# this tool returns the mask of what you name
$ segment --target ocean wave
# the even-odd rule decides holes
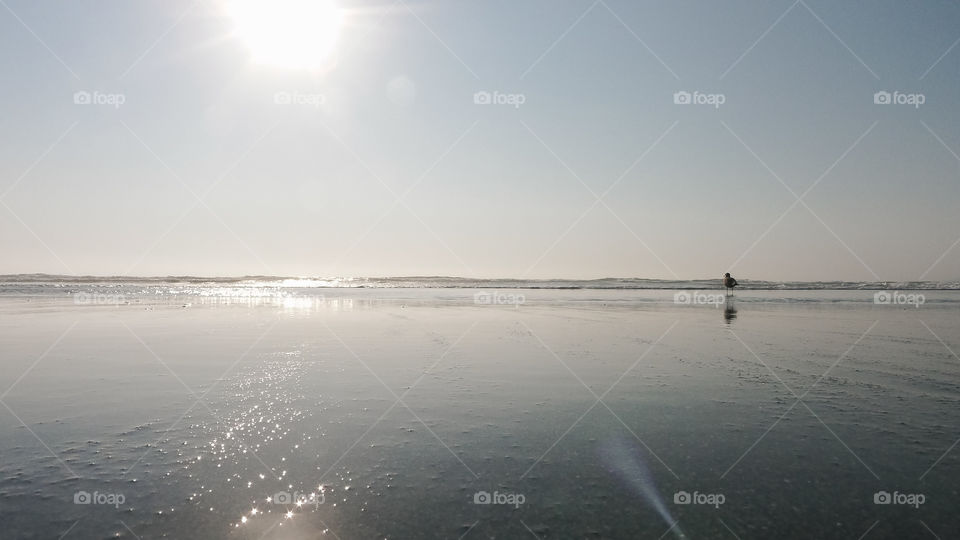
[[[719,279],[670,280],[637,278],[606,278],[586,280],[552,279],[521,279],[509,278],[485,279],[442,276],[379,277],[320,277],[264,276],[209,277],[191,276],[77,276],[38,274],[17,274],[13,275],[0,275],[0,288],[8,291],[22,288],[34,291],[51,288],[91,285],[107,286],[188,286],[281,289],[339,288],[377,288],[546,289],[610,289],[693,290],[718,288]],[[826,281],[814,282],[792,281],[769,281],[741,279],[739,288],[756,290],[960,290],[960,281]]]

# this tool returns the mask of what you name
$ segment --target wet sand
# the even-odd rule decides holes
[[[124,305],[75,305],[70,299],[22,296],[0,299],[0,391],[0,522],[9,538],[438,538],[725,538],[848,538],[948,536],[960,528],[956,511],[960,450],[949,451],[960,436],[960,360],[949,350],[960,351],[960,293],[930,291],[922,307],[874,305],[866,292],[739,293],[732,306],[675,304],[672,291],[521,291],[522,305],[477,305],[471,290],[325,290],[325,295],[264,299],[158,297],[128,298]],[[670,518],[655,509],[658,496]]]

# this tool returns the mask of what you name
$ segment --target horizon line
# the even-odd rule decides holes
[[[556,277],[548,278],[494,277],[474,277],[450,275],[386,275],[378,276],[366,275],[344,276],[294,275],[251,274],[235,275],[204,275],[182,274],[154,275],[94,274],[53,274],[42,272],[0,274],[0,280],[19,277],[38,277],[54,279],[77,279],[92,278],[118,280],[122,279],[137,280],[149,280],[182,279],[216,281],[261,279],[282,280],[398,280],[405,279],[416,280],[433,279],[479,281],[507,281],[530,282],[561,281],[582,282],[612,280],[639,280],[653,282],[682,282],[715,280],[721,277],[681,278],[655,278],[612,276],[592,278]],[[960,281],[960,277],[946,280],[931,280],[927,279],[913,280],[906,279],[862,280],[841,279],[808,281],[800,280],[780,280],[737,278],[741,281],[759,283],[893,283],[901,282],[914,283],[941,283],[954,280]]]

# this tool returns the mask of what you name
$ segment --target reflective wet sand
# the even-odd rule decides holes
[[[78,305],[62,299],[19,297],[0,300],[0,391],[0,521],[11,538],[493,538],[661,538],[797,538],[920,537],[932,531],[944,539],[960,527],[955,511],[960,455],[949,450],[958,438],[960,375],[958,293],[928,293],[929,301],[918,308],[865,303],[862,292],[798,294],[794,301],[747,291],[723,306],[676,304],[671,291],[524,291],[521,305],[476,304],[470,290],[349,291],[269,299],[145,297],[124,305]]]

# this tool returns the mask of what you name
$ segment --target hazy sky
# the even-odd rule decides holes
[[[960,106],[960,4],[953,2],[850,1],[697,2],[575,1],[339,1],[343,16],[331,56],[318,55],[319,70],[280,66],[285,58],[263,60],[263,44],[237,32],[228,1],[60,1],[2,0],[0,18],[0,273],[280,275],[452,275],[486,277],[713,277],[729,270],[739,277],[776,280],[960,279]],[[679,90],[709,104],[674,104]],[[878,90],[905,103],[875,104]],[[490,92],[492,104],[475,103],[476,92]],[[272,34],[296,42],[296,28]]]

